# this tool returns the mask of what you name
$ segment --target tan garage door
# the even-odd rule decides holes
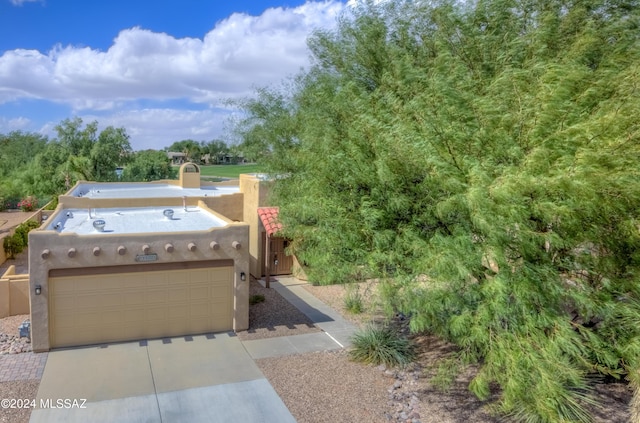
[[[219,262],[183,263],[176,269],[176,264],[149,266],[146,272],[144,267],[127,267],[125,273],[116,268],[82,269],[100,273],[89,275],[77,275],[78,269],[67,271],[52,271],[49,280],[49,296],[50,338],[52,347],[74,346],[119,341],[197,334],[230,330],[233,324],[233,268],[226,260],[221,268]]]

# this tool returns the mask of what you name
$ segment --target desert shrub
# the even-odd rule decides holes
[[[356,287],[355,289],[350,286],[347,290],[347,292],[343,300],[344,304],[344,308],[349,312],[353,314],[361,314],[364,310],[363,298],[358,289]]]
[[[10,236],[5,237],[3,241],[3,247],[7,258],[13,259],[18,254],[24,250],[24,245],[22,237],[15,234]]]
[[[28,246],[28,234],[31,230],[36,228],[40,226],[39,223],[31,220],[29,220],[22,223],[16,228],[14,236],[17,236],[21,238],[22,244],[24,247]]]
[[[265,296],[260,294],[255,294],[257,295],[252,295],[249,299],[249,303],[250,305],[254,305],[265,301]]]
[[[371,364],[384,364],[391,367],[396,366],[402,367],[410,363],[414,356],[414,350],[413,346],[409,340],[388,326],[369,325],[355,333],[352,338],[353,349],[350,352],[350,357],[355,361]]]
[[[46,204],[44,208],[46,210],[55,210],[58,204],[58,197],[56,196],[54,196],[51,201]]]

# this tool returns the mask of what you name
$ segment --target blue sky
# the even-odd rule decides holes
[[[227,105],[226,100],[247,97],[257,87],[276,84],[308,65],[307,37],[315,28],[332,28],[345,7],[341,0],[314,1],[284,0],[237,1],[199,0],[0,0],[0,134],[16,130],[42,133],[50,137],[55,137],[54,127],[63,119],[79,116],[86,122],[97,120],[101,126],[126,127],[134,150],[150,148],[160,149],[182,139],[206,141],[225,136],[227,128],[238,112]]]

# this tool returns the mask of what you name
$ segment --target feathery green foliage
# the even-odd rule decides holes
[[[309,41],[314,65],[281,90],[262,90],[244,105],[249,116],[238,130],[249,147],[261,152],[266,167],[277,177],[274,189],[286,235],[294,239],[291,248],[307,266],[309,278],[326,283],[343,282],[366,266],[366,273],[383,279],[389,306],[410,314],[413,331],[431,331],[458,345],[463,363],[478,363],[481,369],[469,388],[481,398],[487,398],[491,382],[501,385],[500,411],[526,422],[589,421],[583,405],[589,401],[588,374],[630,379],[637,388],[640,377],[640,128],[640,6],[637,0],[485,0],[462,4],[447,0],[431,2],[401,1],[363,4],[341,19],[337,31],[316,33]]]

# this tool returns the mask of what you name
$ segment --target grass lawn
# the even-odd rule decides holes
[[[257,164],[240,164],[236,165],[204,165],[200,166],[201,177],[215,177],[237,179],[241,173],[250,173],[261,172],[262,170],[261,166]]]

